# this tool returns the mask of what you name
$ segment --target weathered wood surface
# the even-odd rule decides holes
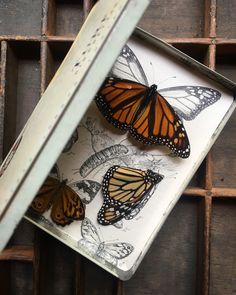
[[[236,120],[234,114],[209,155],[198,170],[186,192],[172,212],[137,272],[130,281],[122,283],[100,268],[24,220],[20,223],[8,245],[8,249],[0,257],[1,294],[75,294],[79,295],[108,294],[126,295],[141,294],[175,294],[234,295],[236,288],[235,216],[236,178],[235,145]],[[6,155],[12,143],[67,52],[75,35],[95,1],[90,0],[3,0],[0,3],[1,76],[0,85],[0,118],[2,126],[0,130],[0,154]],[[235,57],[236,35],[235,0],[204,0],[159,1],[153,0],[140,23],[143,28],[158,36],[164,38],[184,52],[234,80],[236,76],[236,61]]]

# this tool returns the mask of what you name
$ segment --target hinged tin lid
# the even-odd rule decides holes
[[[69,138],[81,119],[123,46],[141,17],[150,0],[100,0],[94,7],[73,44],[65,59],[51,82],[8,155],[1,168],[0,186],[1,190],[0,205],[0,250],[5,246],[13,231],[19,221],[58,157]]]

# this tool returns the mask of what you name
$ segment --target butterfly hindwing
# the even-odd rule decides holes
[[[156,184],[160,182],[164,177],[159,174],[155,173],[150,170],[146,171],[147,172],[141,170],[127,167],[114,166],[109,169],[104,177],[103,184],[103,190],[104,202],[101,208],[98,213],[98,221],[100,224],[107,225],[113,224],[132,212],[132,211],[139,203],[151,190]]]

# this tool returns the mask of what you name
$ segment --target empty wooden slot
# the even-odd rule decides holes
[[[76,257],[78,254],[67,246],[59,242],[54,238],[44,233],[42,233],[40,244],[40,267],[38,270],[39,284],[39,288],[42,294],[73,294],[75,287],[75,282],[74,278],[76,263]]]
[[[0,35],[41,35],[41,24],[42,4],[42,0],[34,1],[17,0],[19,1],[12,0],[4,1],[6,0],[0,2],[1,18]]]
[[[125,294],[134,294],[138,295],[149,294],[166,294],[185,295],[194,294],[197,287],[197,280],[196,282],[197,273],[196,264],[197,266],[198,238],[198,213],[200,199],[192,197],[190,200],[188,197],[182,196],[168,217],[136,273],[134,275],[129,281],[125,282],[124,287]],[[139,235],[143,235],[141,231]]]
[[[78,32],[84,20],[83,0],[48,0],[48,7],[46,19],[46,30],[45,35],[65,36],[75,36]]]
[[[189,183],[188,188],[195,187],[199,187],[203,188],[205,183],[204,182],[204,176],[203,178],[206,169],[205,168],[205,161],[203,161],[203,162],[194,175]]]
[[[211,255],[210,266],[210,295],[219,295],[217,294],[231,295],[235,293],[236,287],[236,269],[235,262],[236,234],[235,230],[236,226],[236,204],[234,199],[225,199],[214,199],[212,206],[211,235],[210,251]]]
[[[72,42],[68,41],[69,42],[57,41],[49,41],[51,42],[46,42],[42,44],[43,58],[42,62],[43,64],[42,81],[43,79],[42,85],[43,83],[42,89],[43,87],[42,92],[44,91],[53,77],[70,48],[72,44]]]
[[[236,8],[236,2],[231,0],[217,0],[217,28],[216,33],[217,31],[217,37],[226,38],[236,38],[236,12],[235,14]]]
[[[216,48],[216,71],[234,81],[236,81],[236,54],[235,56],[236,48],[236,44],[218,44]]]
[[[212,158],[214,163],[213,168],[213,182],[214,186],[227,187],[236,187],[235,178],[236,180],[236,166],[235,151],[236,140],[235,136],[232,135],[236,133],[236,117],[234,112],[230,119],[227,123],[221,134],[216,142],[213,147],[212,152]],[[216,52],[216,70],[222,74],[235,81],[236,69],[236,60],[235,56],[236,44],[222,45],[217,45]]]
[[[172,45],[186,54],[198,61],[202,63],[206,63],[208,55],[208,50],[209,46],[206,44],[193,44],[192,42],[190,43],[172,43]]]
[[[194,0],[183,0],[177,2],[173,0],[169,1],[163,1],[153,0],[147,9],[139,24],[139,26],[158,37],[170,38],[187,37],[202,37],[204,30],[204,1],[202,0],[198,1]]]
[[[40,95],[40,44],[37,42],[14,42],[8,42],[6,60],[6,82],[3,86],[5,89],[5,103],[4,126],[4,156],[8,152],[15,139],[23,127],[39,99]]]
[[[213,185],[217,187],[227,187],[236,188],[236,181],[235,183],[236,175],[236,160],[235,155],[236,137],[234,136],[236,132],[236,113],[234,112],[230,119],[227,123],[221,134],[214,145],[212,149],[212,159],[214,164],[213,167]]]

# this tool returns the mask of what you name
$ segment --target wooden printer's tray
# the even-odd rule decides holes
[[[113,277],[81,256],[24,220],[20,224],[6,249],[0,256],[0,268],[1,294],[125,294],[195,294],[233,294],[236,283],[235,251],[236,237],[235,230],[236,226],[235,201],[236,196],[235,133],[236,123],[234,114],[228,124],[169,217],[136,274],[130,281],[123,283]],[[0,3],[1,78],[1,157],[5,156],[28,117],[65,55],[94,1],[77,0],[33,1],[11,0]],[[189,55],[233,80],[236,73],[236,21],[234,12],[236,8],[234,1],[212,0],[187,0],[164,2],[153,0],[140,24],[142,28],[162,38]]]

